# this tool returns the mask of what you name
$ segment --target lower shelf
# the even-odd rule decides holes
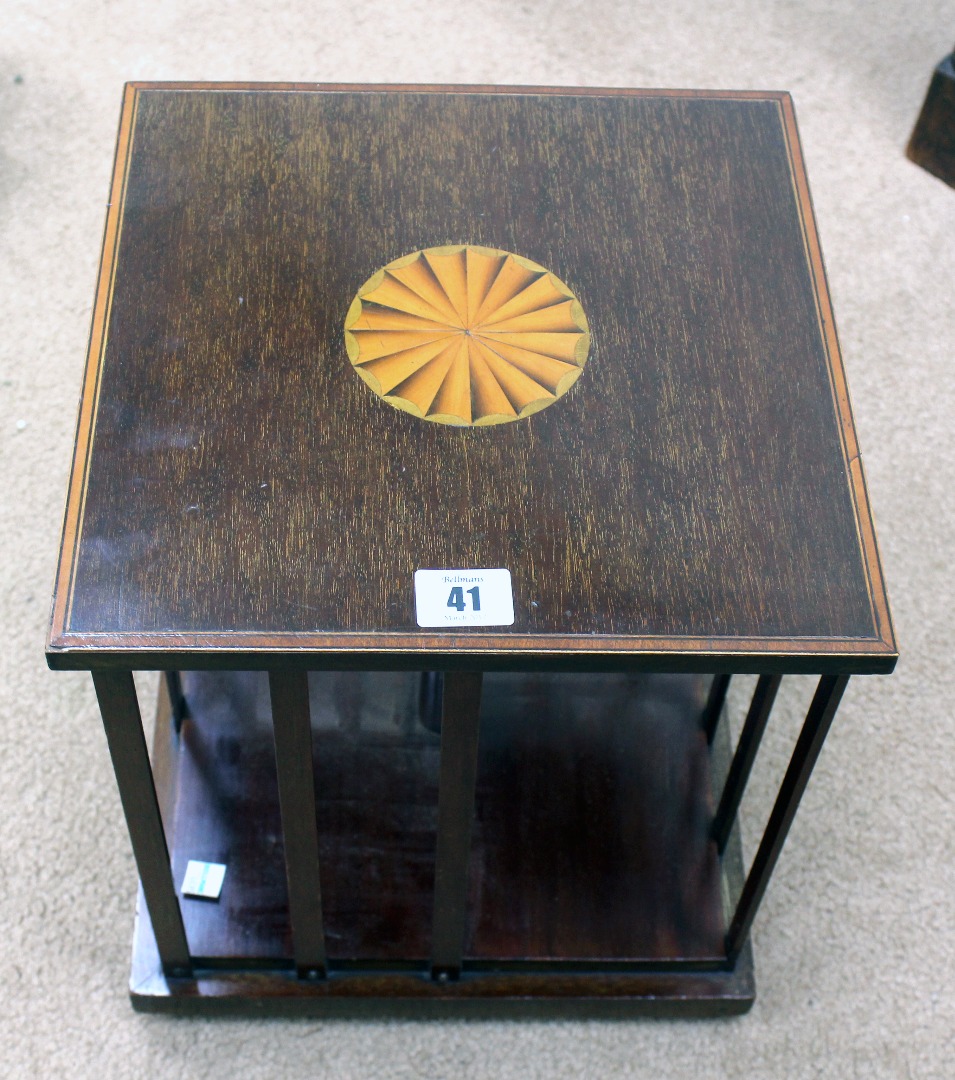
[[[469,924],[462,979],[438,985],[428,977],[440,738],[419,720],[419,676],[406,673],[322,673],[309,676],[323,900],[330,975],[311,984],[294,977],[267,682],[263,673],[188,673],[182,676],[189,714],[176,736],[162,695],[154,760],[177,890],[189,858],[226,863],[226,880],[220,901],[180,900],[197,978],[168,981],[163,977],[143,904],[137,922],[131,990],[136,1008],[188,1011],[303,1011],[377,996],[444,1002],[513,999],[626,1001],[648,1011],[742,1012],[753,1000],[752,960],[748,950],[732,971],[722,970],[726,896],[735,892],[740,874],[738,847],[720,862],[708,835],[712,815],[711,754],[699,723],[709,683],[705,676],[486,674],[474,829],[469,875]]]

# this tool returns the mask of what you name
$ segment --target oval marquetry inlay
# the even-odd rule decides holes
[[[580,303],[565,284],[540,265],[513,253],[476,246],[428,248],[391,262],[373,275],[357,293],[345,320],[345,338],[349,358],[362,379],[389,404],[427,420],[450,425],[490,425],[516,420],[540,411],[562,396],[579,377],[588,355],[590,338],[587,321]]]

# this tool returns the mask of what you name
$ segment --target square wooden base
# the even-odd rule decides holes
[[[417,675],[410,673],[322,673],[309,676],[324,915],[330,974],[314,984],[297,978],[293,968],[267,684],[262,673],[185,673],[188,715],[177,735],[162,694],[153,759],[177,888],[189,859],[223,862],[229,867],[219,902],[180,899],[196,978],[166,980],[141,897],[135,937],[130,996],[136,1009],[182,1012],[361,1012],[369,999],[402,999],[414,1013],[508,1010],[587,1002],[631,1012],[710,1015],[746,1012],[754,998],[752,958],[748,948],[732,970],[724,970],[725,911],[742,877],[739,845],[733,843],[721,862],[708,835],[713,813],[711,786],[727,755],[728,736],[722,728],[711,752],[700,724],[709,681],[703,676],[487,674],[485,680],[469,891],[469,920],[463,976],[454,982],[434,982],[428,968],[436,822],[439,737],[421,725]]]

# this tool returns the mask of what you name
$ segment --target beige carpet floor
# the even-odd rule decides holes
[[[278,1],[269,8],[210,0],[148,4],[119,0],[0,0],[0,596],[3,642],[0,658],[0,1076],[154,1077],[729,1077],[955,1077],[955,789],[952,544],[955,533],[955,192],[907,162],[902,152],[932,69],[955,39],[955,4],[938,0],[661,2],[645,0],[483,0],[472,3]],[[122,85],[128,79],[487,82],[789,89],[797,109],[903,658],[894,676],[853,681],[754,929],[759,999],[748,1017],[720,1022],[562,1021],[191,1021],[135,1015],[126,998],[135,873],[89,679],[45,670],[43,647]],[[749,851],[808,687],[790,681],[742,818]]]

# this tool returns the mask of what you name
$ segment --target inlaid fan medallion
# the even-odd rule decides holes
[[[516,420],[540,411],[564,395],[580,375],[589,353],[590,333],[582,307],[569,288],[545,268],[511,252],[475,246],[429,248],[391,262],[373,275],[357,293],[345,320],[345,338],[349,358],[362,379],[389,404],[427,420],[450,425],[490,425]]]

